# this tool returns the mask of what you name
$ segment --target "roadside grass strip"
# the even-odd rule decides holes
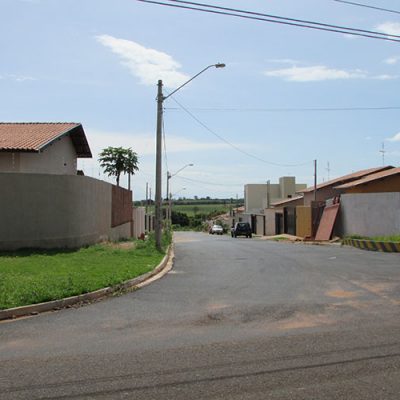
[[[22,250],[14,252],[0,252],[0,310],[56,300],[91,292],[105,287],[118,285],[152,270],[158,265],[165,255],[157,251],[152,243],[138,241],[133,243],[124,243],[116,244],[112,243],[100,244],[77,250]]]
[[[380,241],[371,240],[363,239],[344,239],[341,244],[353,246],[360,249],[372,251],[391,252],[400,252],[400,242]]]

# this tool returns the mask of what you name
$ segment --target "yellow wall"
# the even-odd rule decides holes
[[[307,206],[297,206],[296,209],[296,236],[305,238],[306,237],[311,237],[312,233],[312,218],[311,207]]]

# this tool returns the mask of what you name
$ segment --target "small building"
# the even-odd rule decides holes
[[[116,240],[129,237],[144,229],[140,224],[143,213],[137,212],[133,220],[132,191],[95,179],[77,174],[77,158],[82,157],[86,158],[92,156],[82,125],[78,123],[0,123],[0,185],[3,189],[0,198],[0,251],[24,248],[76,248],[96,243],[105,240]]]
[[[0,123],[0,172],[34,173],[45,174],[68,175],[77,175],[77,158],[91,158],[92,156],[82,125],[79,123]]]
[[[360,179],[344,184],[335,187],[335,190],[341,193],[372,193],[395,192],[400,192],[400,168],[395,168],[391,167],[390,169],[382,170],[372,174],[367,175]]]
[[[242,220],[250,223],[254,234],[261,235],[268,235],[275,230],[275,222],[272,223],[270,219],[270,212],[266,219],[266,210],[270,209],[273,204],[279,201],[291,200],[293,197],[297,197],[296,192],[306,188],[306,184],[297,184],[294,176],[279,177],[279,184],[273,184],[269,183],[263,184],[249,184],[245,185],[245,211],[242,215]]]
[[[367,176],[373,174],[388,170],[394,168],[393,166],[382,166],[384,167],[379,167],[362,170],[321,183],[317,185],[315,194],[315,189],[313,186],[308,188],[296,191],[298,193],[304,195],[304,206],[311,206],[312,201],[325,201],[329,199],[334,198],[338,193],[336,189],[338,186],[358,180]]]
[[[265,208],[269,208],[272,203],[290,198],[297,194],[295,193],[307,188],[307,184],[297,184],[295,178],[296,177],[288,176],[279,178],[279,184],[273,184],[269,183],[261,184],[246,184],[244,188],[245,206],[245,213],[254,214],[263,213]]]
[[[355,234],[369,237],[380,236],[398,235],[400,232],[400,168],[392,168],[371,174],[360,179],[344,184],[340,185],[335,188],[340,195],[341,202],[338,220],[335,229],[335,233],[340,236],[353,235]]]

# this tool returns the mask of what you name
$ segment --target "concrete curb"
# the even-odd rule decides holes
[[[343,245],[347,245],[355,247],[360,249],[372,251],[391,252],[400,252],[400,243],[390,242],[380,242],[371,240],[353,239],[344,239],[342,242]]]
[[[132,279],[115,286],[103,288],[92,292],[57,300],[47,302],[12,308],[4,310],[0,310],[0,320],[14,319],[20,317],[32,315],[36,315],[43,312],[53,311],[79,304],[89,303],[108,296],[112,294],[129,290],[144,286],[146,281],[151,280],[155,280],[156,275],[160,274],[159,278],[163,276],[162,272],[169,266],[169,262],[173,257],[173,245],[170,245],[165,256],[157,267],[151,271],[138,277]]]

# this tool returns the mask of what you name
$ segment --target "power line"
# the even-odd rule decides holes
[[[209,132],[225,143],[239,152],[249,157],[257,160],[267,164],[282,167],[288,167],[303,166],[311,163],[311,160],[303,163],[293,164],[288,164],[276,163],[268,161],[252,154],[242,149],[230,142],[226,139],[214,131],[201,121],[193,114],[172,96],[172,100],[178,104],[180,108],[185,111],[188,115]]]
[[[236,9],[215,6],[201,3],[197,3],[177,0],[165,0],[168,1],[173,1],[177,3],[190,4],[188,5],[166,3],[161,1],[147,0],[138,0],[136,1],[170,7],[178,8],[228,16],[232,16],[247,19],[293,26],[317,30],[339,33],[350,35],[395,42],[400,42],[400,36],[398,35],[386,34],[381,32],[365,30],[361,29],[321,23],[277,16]],[[208,7],[206,8],[199,8],[201,7]]]
[[[237,186],[243,187],[244,184],[243,183],[239,184],[229,184],[215,183],[207,181],[208,182],[195,179],[185,177],[181,176],[177,176],[177,178],[192,182],[199,183],[206,185],[218,186],[227,187],[239,187]]]
[[[383,111],[400,110],[400,106],[383,106],[379,107],[338,107],[316,108],[247,108],[233,107],[209,108],[205,107],[192,108],[188,108],[188,110],[200,111],[233,112],[278,112],[282,113],[287,112],[321,112],[344,111]],[[180,109],[179,108],[169,107],[164,109],[168,110],[176,111]]]
[[[400,11],[389,9],[384,8],[376,6],[373,6],[361,3],[344,0],[332,0],[334,1],[350,5],[367,8],[391,13],[400,14]]]

